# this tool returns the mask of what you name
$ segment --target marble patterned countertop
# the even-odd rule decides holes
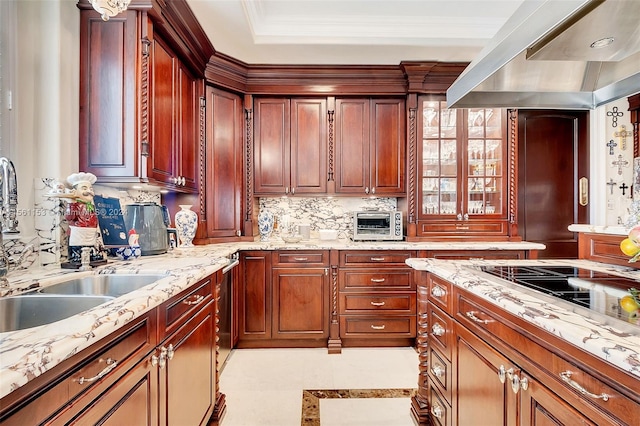
[[[12,272],[9,276],[9,287],[0,289],[0,297],[12,296],[54,284],[69,276],[80,277],[85,275],[131,273],[138,274],[155,273],[167,274],[166,278],[74,316],[49,324],[17,331],[0,333],[0,399],[15,390],[54,367],[64,360],[86,348],[205,277],[226,266],[230,255],[240,250],[294,250],[317,249],[404,250],[543,250],[545,245],[535,243],[523,242],[356,242],[349,240],[311,240],[293,244],[284,243],[281,239],[274,237],[271,241],[216,244],[177,249],[167,254],[155,256],[148,256],[130,261],[110,260],[108,264],[86,273],[57,268],[30,269]]]
[[[474,269],[469,267],[488,265],[553,265],[574,266],[612,273],[635,279],[640,280],[640,271],[627,271],[622,267],[589,261],[572,259],[522,260],[446,261],[434,259],[417,258],[407,260],[407,264],[418,270],[429,271],[469,291],[487,301],[529,322],[591,354],[610,363],[640,379],[640,325],[626,324],[614,319],[608,320],[594,315],[589,317],[574,311],[569,303],[536,296],[535,292]]]

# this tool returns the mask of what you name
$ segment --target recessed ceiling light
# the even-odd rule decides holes
[[[612,37],[606,37],[601,39],[597,40],[590,44],[591,49],[592,48],[602,48],[606,47],[610,45],[616,40]]]

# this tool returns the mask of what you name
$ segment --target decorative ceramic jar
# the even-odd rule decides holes
[[[197,213],[191,210],[191,205],[180,205],[181,210],[175,214],[175,224],[180,242],[180,247],[193,247],[192,241],[196,234],[198,218]]]
[[[259,213],[258,218],[258,225],[260,236],[260,241],[268,241],[273,231],[274,227],[274,217],[272,213],[268,211],[264,210]]]

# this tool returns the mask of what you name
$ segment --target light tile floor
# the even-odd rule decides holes
[[[249,349],[233,350],[220,377],[221,390],[226,396],[227,411],[221,426],[276,426],[301,425],[303,390],[314,390],[314,394],[323,394],[317,390],[337,390],[362,389],[366,393],[378,389],[413,389],[417,388],[418,368],[418,358],[414,348],[344,348],[341,354],[328,354],[326,348],[312,349]],[[353,425],[409,426],[413,424],[410,414],[410,398],[371,398],[337,397],[319,398],[320,413],[320,424],[324,426]]]

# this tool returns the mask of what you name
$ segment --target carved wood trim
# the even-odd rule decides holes
[[[246,156],[245,160],[246,166],[245,174],[246,178],[245,185],[246,183],[246,221],[251,221],[253,212],[253,188],[252,184],[253,180],[253,153],[252,149],[253,143],[253,122],[252,120],[253,112],[251,108],[245,108],[246,144],[245,146]]]
[[[141,71],[140,94],[140,143],[141,155],[148,157],[149,153],[149,81],[150,65],[149,67],[151,41],[145,36],[141,40]]]
[[[512,224],[517,224],[517,196],[516,192],[517,178],[517,157],[516,159],[517,145],[518,115],[517,110],[511,109],[508,112],[509,127],[508,138],[509,172],[508,190],[509,192],[509,222]]]
[[[328,140],[329,144],[328,155],[328,181],[334,181],[334,116],[335,110],[328,110]]]
[[[200,97],[199,120],[199,136],[198,140],[199,146],[199,181],[198,186],[200,210],[200,221],[206,221],[206,205],[205,201],[206,173],[206,97],[202,96]]]
[[[416,223],[416,191],[417,193],[416,184],[416,165],[417,127],[416,123],[417,115],[417,108],[409,108],[409,124],[408,147],[408,164],[409,188],[408,195],[409,193],[408,208],[408,223]]]
[[[430,424],[429,401],[429,352],[428,337],[429,333],[428,314],[428,309],[429,281],[426,272],[418,272],[419,276],[417,280],[417,289],[418,301],[416,349],[418,353],[419,367],[418,392],[412,398],[412,415],[418,424]]]
[[[631,123],[633,127],[633,136],[634,158],[640,157],[640,94],[635,95],[627,98],[629,103],[630,119]]]

